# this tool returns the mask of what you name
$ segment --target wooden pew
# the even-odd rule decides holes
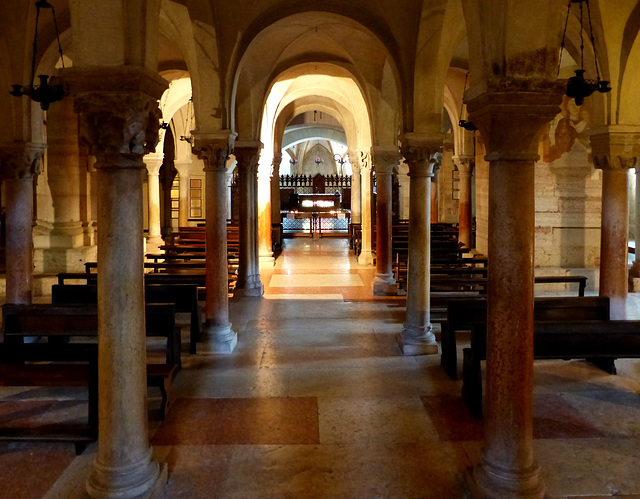
[[[454,298],[448,301],[447,319],[441,323],[441,366],[451,379],[457,379],[457,359],[456,334],[462,331],[470,331],[472,324],[486,322],[487,302],[485,297],[478,296],[465,298]],[[582,297],[540,297],[534,298],[534,318],[538,321],[609,320],[609,297],[588,296]]]
[[[579,322],[536,322],[534,328],[534,359],[587,359],[611,374],[615,374],[615,358],[640,358],[640,321],[583,321]],[[482,417],[482,380],[479,362],[486,357],[486,344],[485,325],[475,323],[472,327],[471,347],[463,349],[463,399],[475,417]]]
[[[98,324],[97,307],[89,305],[55,305],[45,304],[23,305],[5,304],[3,308],[4,341],[1,361],[20,359],[24,361],[35,361],[41,356],[52,356],[55,360],[59,350],[63,353],[80,349],[92,351],[97,347]],[[147,385],[159,388],[162,394],[161,415],[163,419],[170,400],[170,389],[172,380],[181,365],[180,352],[180,329],[175,326],[175,308],[173,304],[147,304],[145,308],[146,336],[166,339],[165,354],[165,363],[147,363]],[[37,336],[49,339],[46,343],[24,343],[22,339],[28,336]],[[93,342],[67,343],[60,339],[93,337]]]
[[[196,354],[197,345],[202,333],[202,320],[198,302],[198,289],[196,284],[156,283],[145,283],[145,303],[149,304],[156,303],[174,303],[176,313],[188,313],[190,317],[190,353]],[[57,305],[86,304],[97,304],[97,286],[93,284],[74,285],[70,284],[53,284],[52,289],[52,304]]]

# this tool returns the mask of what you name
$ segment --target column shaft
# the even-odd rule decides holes
[[[348,156],[355,158],[351,160],[352,168],[351,193],[351,223],[356,224],[361,224],[362,221],[361,216],[361,171],[358,157],[350,155]]]
[[[99,440],[98,453],[86,487],[92,497],[133,497],[152,488],[159,476],[159,464],[151,459],[151,449],[148,443],[146,368],[146,336],[145,329],[142,231],[143,227],[142,208],[143,203],[141,170],[143,166],[141,159],[137,164],[124,165],[98,161],[98,266],[99,400]]]
[[[438,353],[438,346],[430,322],[430,225],[431,209],[430,196],[432,171],[433,165],[429,164],[430,149],[422,150],[414,150],[409,146],[404,152],[409,165],[410,189],[409,240],[406,316],[400,341],[400,345],[404,355],[417,355]]]
[[[262,296],[264,291],[259,272],[258,231],[257,180],[257,168],[259,153],[259,146],[240,146],[236,145],[234,152],[238,161],[239,219],[239,227],[240,247],[238,277],[235,292],[235,296]]]
[[[372,222],[372,175],[371,162],[369,154],[362,152],[361,157],[361,224],[362,242],[361,251],[357,261],[362,265],[373,265],[372,239],[372,233],[373,229]]]
[[[471,160],[466,158],[458,159],[457,163],[459,174],[459,222],[458,226],[459,236],[459,242],[463,244],[466,248],[472,249],[472,201],[471,197],[472,193],[471,188]]]
[[[485,490],[490,490],[494,479],[513,484],[513,497],[539,496],[544,490],[538,476],[538,467],[533,456],[532,437],[533,407],[533,317],[534,195],[534,161],[495,161],[491,164],[490,187],[488,301],[486,409],[485,422],[485,445],[481,468],[476,470],[476,478]]]
[[[160,209],[160,193],[159,172],[148,173],[148,188],[149,216],[148,220],[149,226],[149,238],[152,239],[154,238],[159,239],[161,236]]]
[[[33,175],[27,175],[20,178],[14,177],[5,179],[6,208],[6,303],[23,304],[30,304],[32,300],[33,246]]]
[[[603,169],[602,201],[601,243],[600,276],[600,295],[610,297],[610,319],[623,320],[627,319],[626,306],[628,287],[627,261],[628,207],[628,169]]]
[[[401,157],[396,147],[387,148],[377,147],[372,149],[377,186],[376,209],[376,275],[373,281],[373,287],[374,295],[397,295],[397,288],[392,269],[392,191],[393,169],[399,164]]]
[[[258,241],[259,249],[259,262],[269,265],[274,265],[273,251],[272,232],[271,228],[272,224],[271,201],[271,176],[272,164],[264,164],[259,166],[257,188],[257,197],[258,223],[259,237]]]

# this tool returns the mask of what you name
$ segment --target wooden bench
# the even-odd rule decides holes
[[[197,342],[201,339],[202,329],[202,319],[198,302],[198,288],[196,284],[157,283],[145,283],[145,303],[149,304],[156,303],[169,303],[174,304],[176,313],[188,313],[190,317],[190,353],[197,354]],[[86,304],[97,304],[97,284],[53,284],[52,289],[52,304],[57,305]]]
[[[478,296],[465,298],[452,298],[447,305],[447,319],[441,323],[441,366],[451,379],[457,379],[457,357],[456,334],[462,331],[470,331],[472,324],[486,322],[487,318],[487,302],[485,297]],[[589,297],[534,297],[534,319],[538,321],[609,320],[609,297],[591,296]]]
[[[640,321],[583,321],[579,322],[536,322],[534,326],[534,359],[586,359],[611,374],[616,373],[614,360],[618,358],[640,358]],[[482,379],[480,365],[486,354],[485,325],[475,323],[472,327],[472,346],[463,350],[464,355],[463,370],[463,400],[476,418],[482,417]]]
[[[48,359],[55,361],[59,358],[65,360],[80,353],[97,357],[98,314],[97,307],[89,305],[55,305],[45,304],[23,305],[8,304],[3,306],[3,325],[4,337],[1,362],[17,360],[21,362],[42,361]],[[146,337],[156,337],[166,339],[164,363],[147,363],[147,386],[159,388],[162,396],[161,416],[164,420],[170,400],[170,389],[172,380],[181,365],[180,352],[180,329],[175,326],[175,306],[171,304],[147,304],[145,308]],[[44,339],[36,343],[24,343],[24,337],[40,337]],[[24,364],[19,367],[26,370],[31,369],[31,364]],[[82,338],[81,342],[68,342],[72,338]],[[90,417],[98,407],[90,407],[89,411]],[[90,397],[90,402],[96,401]]]

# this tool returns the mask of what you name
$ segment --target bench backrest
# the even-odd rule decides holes
[[[564,322],[602,320],[609,320],[609,297],[589,296],[585,297],[534,297],[534,321],[553,321]],[[465,298],[463,299],[453,299],[449,301],[447,322],[450,330],[455,331],[463,328],[470,329],[472,323],[487,322],[487,300],[482,298]]]

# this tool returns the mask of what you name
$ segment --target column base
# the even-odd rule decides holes
[[[373,253],[371,250],[365,251],[363,249],[357,259],[358,263],[361,265],[373,265],[374,261]]]
[[[397,284],[392,274],[376,274],[373,280],[373,294],[376,296],[394,296],[398,294]]]
[[[246,283],[242,283],[238,282],[234,290],[234,297],[261,297],[264,293],[264,286],[260,279],[259,274],[249,279]]]
[[[418,327],[405,325],[401,334],[398,339],[399,345],[403,355],[408,356],[439,354],[439,348],[435,336],[432,331],[431,324],[423,327]]]
[[[275,265],[275,258],[274,258],[272,253],[261,253],[259,256],[259,266],[264,266],[266,267]]]
[[[237,334],[234,330],[233,332],[231,323],[225,326],[217,326],[207,323],[204,328],[202,341],[204,344],[202,351],[204,353],[231,354],[234,350],[237,344]]]
[[[528,470],[516,471],[500,469],[484,462],[474,468],[469,468],[465,474],[466,483],[473,497],[485,499],[543,499],[545,495],[545,486],[539,476],[539,468],[537,464]]]
[[[144,463],[132,468],[110,468],[102,465],[95,461],[93,467],[86,484],[86,491],[92,499],[155,499],[160,497],[162,490],[168,479],[167,463],[160,463],[146,459]]]

